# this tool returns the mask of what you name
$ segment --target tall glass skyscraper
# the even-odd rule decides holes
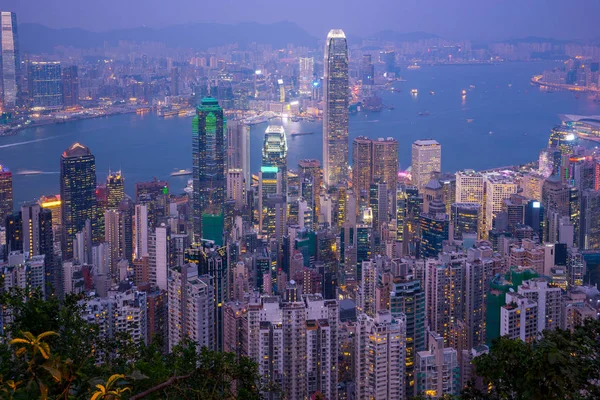
[[[120,170],[115,172],[110,171],[106,181],[107,199],[107,209],[116,210],[119,206],[120,202],[124,199],[125,195],[124,186],[124,178]]]
[[[29,79],[30,93],[33,99],[33,106],[38,108],[47,109],[53,109],[60,108],[63,103],[63,91],[61,66],[60,62],[31,62],[29,68]]]
[[[73,255],[73,240],[76,234],[84,229],[87,219],[94,227],[96,211],[96,171],[95,158],[89,148],[79,143],[75,143],[64,151],[61,157],[60,174],[61,211],[63,232],[62,248],[63,260],[69,260]]]
[[[299,91],[300,95],[310,97],[312,93],[314,76],[314,58],[310,57],[299,57]]]
[[[7,216],[13,212],[13,196],[12,177],[12,173],[9,169],[2,165],[0,165],[0,226],[4,226],[5,220]]]
[[[225,200],[226,185],[225,172],[226,149],[225,130],[225,120],[222,109],[215,98],[207,97],[202,99],[192,123],[193,192],[194,241],[198,243],[203,239],[213,240],[218,244],[222,244],[223,218],[223,207]]]
[[[0,63],[0,98],[2,105],[1,109],[9,109],[14,108],[17,104],[18,89],[20,66],[19,47],[16,14],[11,12],[0,12],[0,46],[1,50]]]
[[[281,181],[282,185],[281,194],[287,195],[287,150],[288,150],[286,137],[284,128],[280,125],[271,125],[267,127],[264,138],[262,154],[262,166],[267,167],[277,167],[279,172],[281,173]]]
[[[324,108],[323,131],[323,157],[324,179],[326,186],[347,186],[348,174],[348,160],[349,154],[348,131],[349,82],[348,75],[348,49],[345,35],[343,31],[338,29],[334,29],[329,32],[326,42],[324,65]]]

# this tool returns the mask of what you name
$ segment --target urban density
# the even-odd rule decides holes
[[[600,115],[561,114],[558,125],[538,127],[546,133],[544,148],[531,148],[528,163],[483,170],[443,171],[442,160],[455,157],[434,133],[409,143],[392,128],[388,135],[352,134],[351,115],[395,112],[380,93],[400,93],[405,72],[427,67],[493,68],[499,64],[557,55],[558,66],[525,79],[532,89],[552,92],[554,96],[583,96],[595,108],[600,90],[600,46],[533,41],[480,44],[429,37],[391,41],[370,39],[354,44],[348,32],[332,28],[316,47],[289,45],[283,49],[255,42],[244,48],[232,44],[201,51],[169,48],[153,41],[108,43],[102,48],[59,47],[53,52],[30,53],[20,47],[20,26],[15,12],[0,12],[0,141],[38,127],[118,114],[187,120],[188,152],[174,156],[192,166],[170,174],[190,178],[184,191],[173,190],[169,179],[134,181],[115,159],[110,170],[98,170],[95,149],[83,140],[74,141],[59,154],[46,154],[61,169],[45,179],[55,181],[56,191],[21,203],[12,190],[29,175],[42,174],[33,163],[24,173],[0,159],[0,295],[19,289],[39,291],[45,299],[77,297],[82,320],[97,326],[102,339],[127,337],[137,345],[148,346],[160,338],[164,354],[175,352],[183,341],[255,362],[263,399],[398,399],[458,397],[467,386],[484,391],[489,388],[478,377],[472,361],[488,353],[495,339],[502,337],[534,344],[546,330],[572,330],[600,314],[600,277]],[[322,124],[322,154],[293,163],[287,160],[301,136],[321,134],[310,130],[290,132],[283,121]],[[9,343],[13,314],[1,312],[0,343]],[[251,169],[251,141],[260,147],[260,167]],[[409,165],[400,165],[401,149],[411,149]],[[94,356],[101,365],[109,349],[96,348]],[[470,96],[474,86],[455,96]],[[146,151],[142,146],[118,153]]]

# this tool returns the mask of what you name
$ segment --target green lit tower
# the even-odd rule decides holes
[[[74,143],[61,155],[60,178],[61,212],[63,233],[62,248],[63,260],[70,260],[73,255],[73,240],[76,234],[84,229],[88,219],[95,227],[96,197],[96,171],[95,158],[89,148],[79,143]]]
[[[196,114],[193,120],[192,141],[193,175],[193,211],[194,241],[199,242],[201,238],[212,240],[218,245],[222,245],[225,194],[226,190],[225,166],[226,156],[225,121],[223,110],[219,105],[217,100],[211,97],[202,98],[201,104],[197,107]]]

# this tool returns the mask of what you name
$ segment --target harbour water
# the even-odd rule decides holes
[[[561,122],[557,114],[600,114],[600,105],[583,95],[578,98],[571,92],[548,93],[530,83],[531,76],[553,67],[553,62],[537,63],[509,63],[496,65],[423,67],[418,70],[403,70],[404,82],[395,83],[402,92],[381,92],[383,103],[394,108],[371,113],[360,113],[350,116],[350,140],[359,135],[374,137],[394,137],[399,141],[401,169],[410,166],[411,143],[418,139],[430,138],[438,140],[442,146],[442,169],[447,172],[466,168],[483,169],[523,163],[536,159],[540,149],[546,145],[550,127]],[[172,172],[191,168],[191,118],[181,117],[163,118],[148,114],[142,115],[129,114],[26,129],[14,136],[0,138],[0,162],[16,173],[20,171],[40,171],[44,174],[14,174],[15,207],[23,202],[59,192],[59,163],[61,153],[76,140],[90,147],[96,158],[98,181],[104,180],[109,170],[122,170],[126,180],[126,191],[132,195],[135,182],[155,178],[169,180],[172,192],[181,192],[189,176],[170,177]],[[289,147],[288,157],[289,169],[295,168],[301,158],[322,158],[322,127],[320,121],[312,122],[283,120]],[[253,171],[259,170],[262,141],[267,123],[251,127],[251,166]],[[315,132],[310,135],[291,136],[291,132]],[[411,95],[411,89],[418,89],[418,95]]]

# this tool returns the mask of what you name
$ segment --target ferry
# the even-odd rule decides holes
[[[418,94],[418,90],[416,89],[412,89],[411,92],[411,94],[416,95]]]
[[[461,93],[462,93],[462,96],[464,96],[468,93],[467,92],[464,88]]]
[[[179,176],[184,176],[191,175],[192,173],[192,171],[188,169],[182,169],[171,173],[170,176],[174,177]]]
[[[421,116],[428,116],[431,114],[427,111],[423,111],[425,112],[419,112],[418,115]]]
[[[407,66],[407,69],[412,70],[417,70],[421,68],[421,66],[419,66],[419,65],[415,63],[416,64],[414,64]]]
[[[432,89],[429,93],[431,95],[435,95],[435,93]]]
[[[311,135],[315,132],[309,131],[311,132],[292,132],[291,135],[292,137],[297,136]]]

